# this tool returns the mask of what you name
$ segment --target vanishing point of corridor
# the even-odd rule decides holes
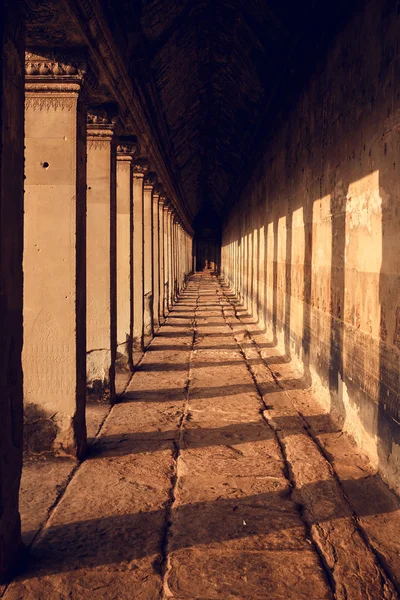
[[[373,474],[348,437],[333,425],[309,393],[290,379],[290,386],[284,382],[289,373],[271,348],[258,342],[257,327],[240,309],[230,291],[214,276],[205,272],[194,275],[146,352],[122,400],[111,409],[86,461],[79,466],[34,543],[27,571],[6,589],[4,600],[66,598],[150,600],[165,599],[319,600],[326,599],[394,599],[399,582],[400,564],[393,534],[399,529],[400,511],[397,499]]]

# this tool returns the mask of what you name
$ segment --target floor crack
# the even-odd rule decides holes
[[[263,394],[256,375],[252,366],[247,357],[244,347],[235,334],[235,330],[227,318],[225,313],[224,306],[221,301],[221,295],[218,300],[221,307],[223,318],[232,331],[235,340],[256,388],[261,403],[260,413],[264,421],[273,433],[281,452],[283,459],[285,476],[289,484],[291,492],[292,500],[297,508],[299,516],[304,526],[307,536],[311,543],[317,555],[328,586],[334,598],[336,597],[336,584],[331,570],[326,560],[324,553],[314,538],[311,526],[305,516],[305,506],[294,497],[294,493],[296,489],[296,484],[292,469],[291,464],[287,456],[285,445],[280,433],[266,414],[266,405],[263,398]],[[232,308],[236,319],[240,322],[236,309],[222,289],[222,295]],[[248,336],[244,336],[245,340],[250,338],[253,345],[255,343],[248,331]],[[278,383],[274,377],[275,382]]]
[[[328,465],[331,475],[336,482],[342,494],[344,501],[348,506],[351,512],[353,524],[355,529],[359,534],[365,545],[375,559],[377,566],[380,567],[380,575],[382,580],[384,575],[400,596],[400,588],[387,563],[374,546],[365,530],[362,526],[354,507],[347,495],[340,479],[327,453],[313,430],[312,426],[302,412],[293,406],[304,425],[304,432],[313,442],[321,455]],[[328,565],[322,550],[312,536],[312,530],[305,519],[304,514],[304,507],[300,505],[302,519],[306,526],[314,546],[319,555],[332,590],[334,595],[336,590],[336,585],[332,569]],[[295,489],[295,482],[290,467],[290,463],[287,458],[284,445],[284,438],[276,428],[272,420],[268,419],[267,412],[263,411],[263,417],[268,425],[272,428],[276,436],[284,458],[289,467],[289,481],[291,481],[293,489]],[[249,331],[247,330],[250,339],[253,346],[256,350],[264,365],[279,388],[287,395],[287,392],[263,356],[257,343]],[[236,340],[246,362],[249,371],[258,390],[265,409],[268,410],[268,406],[264,401],[262,392],[257,383],[257,376],[253,371],[251,364],[247,360],[245,351],[242,347],[240,341]],[[241,320],[234,305],[222,289],[222,294],[232,309],[235,317],[242,325],[247,326]],[[227,323],[235,334],[233,328],[227,319]],[[381,586],[384,587],[384,581]]]
[[[176,500],[176,491],[179,479],[179,463],[184,435],[184,428],[189,416],[189,407],[190,387],[192,379],[192,363],[195,350],[197,331],[197,312],[199,304],[200,292],[200,285],[198,285],[197,291],[198,293],[192,319],[190,323],[192,330],[192,341],[190,349],[188,371],[188,375],[184,389],[185,401],[184,407],[178,423],[178,429],[179,433],[178,438],[174,443],[173,462],[173,472],[171,478],[171,485],[168,503],[166,507],[165,524],[161,544],[161,551],[162,557],[161,564],[163,600],[168,600],[174,596],[169,587],[168,580],[172,568],[171,563],[169,549],[169,538],[172,525],[174,504]]]

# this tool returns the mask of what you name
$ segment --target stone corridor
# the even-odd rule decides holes
[[[205,272],[194,275],[150,345],[120,402],[112,407],[86,460],[79,465],[34,542],[27,570],[4,590],[3,600],[83,599],[148,600],[175,598],[181,600],[250,600],[395,599],[400,585],[400,559],[397,543],[400,526],[400,504],[360,455],[352,441],[332,424],[329,414],[323,413],[311,391],[296,383],[296,373],[276,355],[276,349],[260,342],[261,331],[240,309],[235,297],[215,276]]]

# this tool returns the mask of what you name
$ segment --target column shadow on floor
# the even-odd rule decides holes
[[[45,536],[31,552],[29,570],[17,579],[24,581],[35,577],[77,571],[77,577],[81,576],[80,571],[111,564],[128,563],[150,555],[155,557],[154,569],[161,571],[161,547],[166,515],[165,509],[124,515],[117,515],[74,522],[59,526],[50,526]],[[293,532],[285,537],[294,550],[303,551],[307,548],[304,524],[299,517],[296,506],[290,499],[290,487],[278,492],[261,493],[238,498],[233,495],[241,493],[232,481],[232,498],[219,498],[215,501],[195,502],[175,507],[170,518],[174,524],[173,537],[169,539],[169,552],[228,541],[248,539],[248,544],[254,543],[258,549],[269,548],[274,549],[277,543],[274,534],[285,532]],[[343,503],[338,511],[329,500],[337,494],[337,483],[333,480],[323,480],[305,486],[300,490],[309,497],[313,497],[326,507],[316,522],[333,521],[340,519],[352,519],[352,509]],[[388,514],[397,508],[390,501],[379,505],[379,514]],[[353,480],[345,483],[352,486],[354,494],[363,490],[363,480]],[[370,507],[366,507],[360,516],[377,514],[375,510],[371,512]],[[314,518],[310,515],[311,525]]]

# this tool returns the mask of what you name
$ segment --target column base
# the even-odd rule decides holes
[[[133,345],[132,338],[127,335],[125,342],[117,342],[116,361],[116,371],[120,372],[123,371],[130,371],[132,367],[132,359]]]
[[[32,403],[27,403],[24,409],[24,456],[31,458],[43,454],[53,454],[57,456],[71,456],[79,459],[83,457],[86,451],[86,430],[85,423],[78,423],[77,418],[66,414],[59,411],[47,410]]]
[[[100,350],[94,350],[87,353],[87,396],[88,400],[103,401],[112,404],[115,400],[114,367],[112,364],[112,355],[111,350],[105,349]]]
[[[153,297],[152,292],[148,292],[144,297],[144,342],[146,347],[146,339],[153,337],[154,333],[153,310]]]
[[[133,344],[132,359],[133,367],[135,368],[138,364],[143,356],[144,350],[144,341],[143,336],[133,337]]]

